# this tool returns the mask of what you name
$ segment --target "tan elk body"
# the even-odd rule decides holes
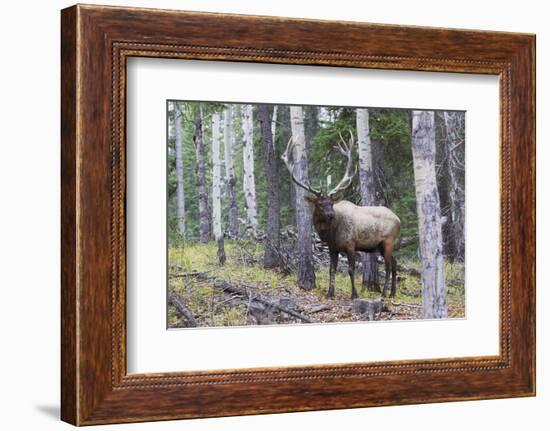
[[[333,204],[333,208],[335,215],[333,220],[328,222],[321,212],[314,208],[313,222],[321,239],[331,247],[340,252],[346,252],[351,247],[356,251],[371,252],[378,251],[381,243],[392,241],[400,234],[400,219],[388,208],[381,206],[358,206],[346,200],[340,200]]]
[[[314,197],[307,196],[306,200],[313,205],[313,224],[322,241],[328,245],[330,256],[330,276],[328,297],[334,297],[334,285],[339,253],[346,253],[348,260],[348,269],[352,286],[352,300],[358,296],[355,285],[355,268],[356,252],[380,252],[385,261],[386,277],[382,296],[386,296],[391,272],[392,280],[390,296],[395,296],[396,286],[396,270],[397,264],[393,254],[395,242],[400,232],[400,219],[388,208],[381,206],[358,206],[346,200],[341,200],[333,196],[350,186],[354,175],[351,174],[353,137],[350,132],[351,138],[349,145],[342,138],[337,148],[347,157],[346,171],[342,180],[333,190],[327,193],[314,189],[309,185],[303,183],[296,179],[293,173],[293,166],[288,158],[292,145],[292,137],[282,158],[291,174],[292,180],[299,186],[312,193]]]

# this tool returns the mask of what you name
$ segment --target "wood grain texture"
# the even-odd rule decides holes
[[[61,275],[61,312],[62,316],[61,335],[61,417],[65,420],[72,423],[77,422],[78,399],[77,390],[77,340],[76,255],[76,215],[77,211],[76,198],[76,89],[77,40],[76,9],[71,8],[62,15],[61,30],[61,178],[61,251],[62,258]]]
[[[276,18],[78,5],[62,11],[62,419],[76,425],[326,409],[533,395],[535,390],[535,184],[534,101],[535,39],[533,35]],[[126,58],[136,56],[393,69],[494,74],[500,76],[501,134],[501,207],[500,354],[495,357],[446,358],[430,360],[256,369],[126,375],[125,324],[126,266],[125,257],[125,140]]]

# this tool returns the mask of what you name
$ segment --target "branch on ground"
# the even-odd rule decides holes
[[[307,323],[313,323],[313,320],[312,320],[298,312],[282,304],[284,298],[280,298],[276,300],[268,298],[261,294],[246,286],[240,286],[234,285],[225,280],[218,280],[213,284],[216,287],[227,293],[238,295],[240,297],[248,304],[248,308],[252,315],[256,317],[257,320],[264,320],[257,315],[262,312],[268,315],[272,313],[272,309],[277,310]]]
[[[185,306],[183,301],[181,297],[175,291],[171,290],[169,294],[169,300],[172,305],[186,318],[190,327],[197,327],[198,325],[193,315],[189,309]]]

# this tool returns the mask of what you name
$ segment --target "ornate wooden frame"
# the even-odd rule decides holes
[[[62,200],[62,340],[61,419],[76,425],[359,407],[535,395],[535,35],[248,16],[79,5],[62,10],[61,42]],[[125,363],[125,63],[129,56],[340,66],[366,68],[494,74],[500,77],[501,134],[500,351],[499,356],[279,368],[127,375]]]

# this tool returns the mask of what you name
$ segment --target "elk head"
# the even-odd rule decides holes
[[[294,164],[290,157],[293,154],[294,144],[293,136],[289,140],[286,149],[282,156],[282,158],[289,172],[294,183],[308,192],[314,195],[313,197],[309,196],[304,197],[306,201],[314,205],[315,209],[327,219],[332,220],[335,215],[333,205],[341,199],[336,197],[336,194],[345,190],[352,184],[352,180],[356,172],[351,173],[353,164],[352,149],[354,145],[353,133],[349,131],[350,138],[347,143],[339,132],[339,141],[334,148],[346,157],[347,161],[344,175],[340,182],[330,191],[321,189],[317,190],[297,178],[294,173]]]

